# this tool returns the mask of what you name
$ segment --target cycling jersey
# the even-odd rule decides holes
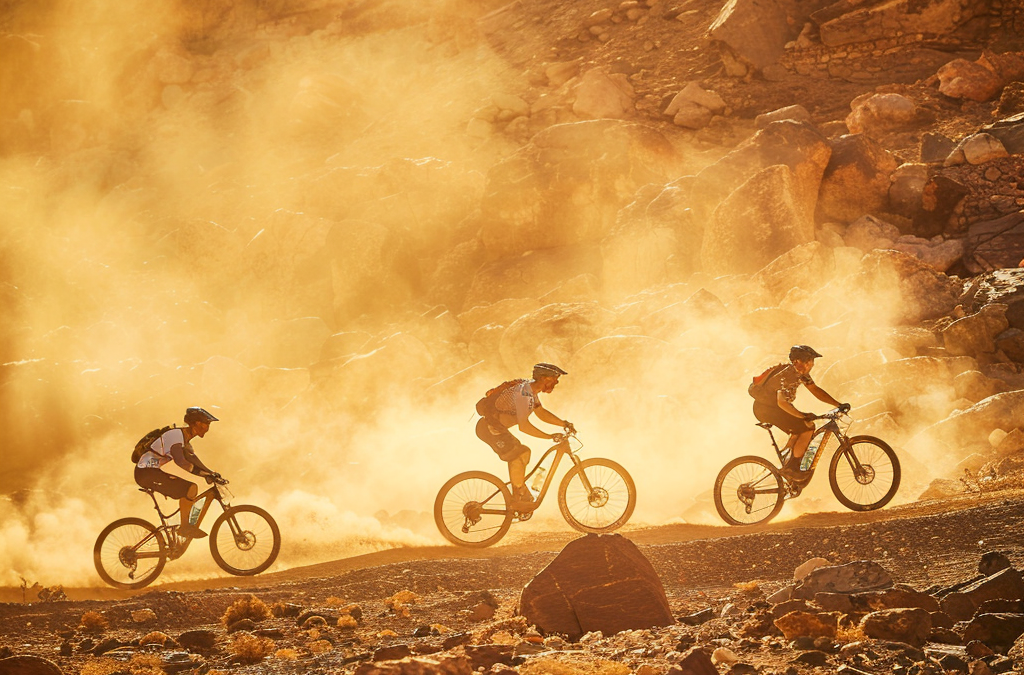
[[[809,374],[801,375],[796,369],[792,363],[785,365],[781,370],[771,376],[764,386],[766,392],[770,392],[772,401],[776,400],[776,393],[781,391],[783,399],[792,404],[795,399],[799,385],[810,386],[815,384]]]
[[[529,381],[523,381],[512,386],[501,393],[495,402],[495,407],[498,413],[515,417],[518,422],[527,418],[537,407],[542,407]]]
[[[137,468],[161,468],[173,459],[170,453],[171,449],[174,445],[180,445],[184,448],[188,446],[184,439],[183,428],[172,428],[167,431],[150,445],[150,449],[144,453],[137,464]],[[189,466],[185,465],[181,467],[189,470]]]

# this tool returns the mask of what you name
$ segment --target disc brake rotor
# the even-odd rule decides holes
[[[593,487],[588,496],[588,502],[591,507],[598,508],[605,506],[609,500],[609,493],[605,488],[599,487]]]
[[[855,472],[855,477],[858,483],[865,485],[871,484],[875,477],[875,470],[870,464],[862,464],[860,470]]]

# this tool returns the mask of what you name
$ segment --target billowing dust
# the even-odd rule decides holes
[[[457,472],[477,468],[505,476],[504,465],[473,435],[473,404],[490,385],[526,374],[532,360],[558,359],[571,373],[544,403],[578,427],[585,457],[615,458],[633,474],[640,494],[632,525],[678,521],[718,523],[709,494],[717,470],[735,455],[770,452],[765,433],[754,427],[746,387],[752,375],[783,358],[791,343],[807,342],[825,354],[813,374],[840,399],[866,403],[821,375],[838,359],[880,347],[890,299],[846,291],[840,269],[825,295],[830,300],[808,328],[741,325],[735,318],[689,319],[678,337],[624,359],[545,346],[513,363],[472,357],[455,316],[471,306],[438,309],[430,287],[438,259],[472,235],[464,220],[481,199],[488,169],[517,148],[499,135],[484,140],[465,134],[467,118],[493,94],[525,87],[522,76],[482,43],[437,42],[434,33],[450,2],[393,2],[395,26],[301,31],[286,20],[257,29],[261,2],[218,11],[218,3],[53,2],[16,4],[5,19],[5,50],[46,54],[19,79],[0,83],[10,151],[0,158],[0,303],[0,414],[4,430],[0,510],[0,584],[94,585],[91,548],[103,525],[124,515],[154,516],[148,498],[135,489],[129,457],[134,442],[153,427],[179,422],[186,405],[202,405],[222,418],[195,447],[203,461],[229,478],[238,503],[261,504],[278,519],[285,539],[278,567],[334,559],[388,547],[443,544],[429,514],[439,485]],[[641,319],[705,287],[732,309],[745,307],[731,280],[694,276],[678,285],[607,301],[600,337],[638,335]],[[202,544],[168,567],[160,581],[219,574]],[[535,518],[515,531],[563,527],[552,497]],[[836,509],[823,477],[796,507]],[[918,429],[948,414],[952,393],[941,392]],[[340,367],[348,357],[382,349],[387,355]],[[830,330],[829,314],[846,320],[861,329]],[[313,14],[327,5],[309,1],[303,9]],[[537,458],[545,442],[527,439]],[[801,409],[826,409],[801,397]],[[905,462],[920,469],[928,457]]]

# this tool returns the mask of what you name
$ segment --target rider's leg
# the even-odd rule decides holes
[[[190,513],[193,506],[198,495],[198,486],[192,483],[188,491],[187,495],[179,500],[180,508],[180,524],[178,532],[184,536],[195,538],[201,538],[208,535],[197,526],[190,523]]]
[[[793,449],[793,457],[796,459],[802,459],[807,449],[814,432],[813,428],[796,435],[791,436],[791,440]]]
[[[521,492],[525,485],[525,477],[526,469],[529,463],[531,455],[530,448],[525,448],[523,452],[508,462],[509,475],[512,486],[513,492]]]

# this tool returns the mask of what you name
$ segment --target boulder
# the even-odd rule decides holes
[[[913,232],[919,236],[926,237],[932,237],[943,233],[949,224],[952,215],[959,204],[970,191],[966,185],[945,175],[938,174],[931,177],[925,185],[922,192],[921,209],[915,215],[913,219]]]
[[[948,615],[955,621],[964,621],[970,619],[975,613],[976,606],[969,596],[963,593],[958,592],[954,592],[946,595],[940,602],[940,607],[943,612]]]
[[[905,235],[898,238],[891,248],[914,256],[940,272],[945,272],[964,256],[965,245],[962,239],[954,239],[935,241],[921,238],[910,235]]]
[[[482,326],[493,325],[507,326],[526,314],[540,309],[542,305],[538,300],[531,298],[505,298],[492,303],[475,306],[457,315],[456,319],[459,323],[464,335],[471,334]]]
[[[562,633],[574,641],[587,632],[596,631],[609,635],[625,630],[675,624],[661,581],[650,563],[631,541],[617,534],[605,535],[587,535],[566,545],[554,560],[534,577],[524,588],[519,604],[519,613],[544,633]]]
[[[986,576],[990,576],[996,573],[1009,568],[1012,566],[1011,562],[1004,551],[987,551],[980,557],[978,568],[978,572]],[[1008,433],[998,445],[997,448],[1001,450],[1003,444],[1010,435]],[[1017,431],[1016,435],[1019,440],[1023,435],[1021,432]]]
[[[614,315],[595,303],[570,303],[566,304],[552,304],[525,315],[509,325],[502,336],[498,347],[505,366],[515,371],[528,372],[532,364],[542,361],[557,363],[568,363],[571,356],[588,344],[605,335]]]
[[[589,244],[550,248],[507,257],[483,264],[470,273],[471,281],[466,289],[464,276],[462,282],[464,288],[462,306],[471,307],[497,302],[510,296],[510,289],[515,289],[514,294],[522,297],[539,299],[558,289],[570,280],[585,275],[593,276],[600,273],[602,263],[598,244]],[[552,303],[540,302],[541,306]]]
[[[780,617],[774,621],[775,626],[781,631],[787,640],[792,640],[798,637],[825,637],[832,638],[836,636],[838,614],[820,614],[801,611],[792,611]]]
[[[407,657],[400,660],[391,661],[363,663],[355,669],[355,675],[471,675],[473,671],[470,660],[464,656],[452,656],[435,659],[424,657]]]
[[[757,115],[754,120],[756,129],[763,129],[769,124],[776,121],[789,120],[800,122],[811,122],[810,113],[801,105],[797,104],[788,106]]]
[[[911,608],[921,608],[931,613],[940,612],[939,602],[931,595],[905,588],[892,588],[878,591],[859,593],[850,596],[853,606],[861,610],[878,611],[886,609]]]
[[[851,103],[851,112],[846,119],[846,125],[852,134],[869,134],[886,131],[905,126],[914,122],[917,116],[917,106],[909,99],[899,94],[891,93],[877,93],[859,97]]]
[[[867,636],[876,639],[903,642],[918,647],[923,646],[927,640],[932,627],[930,613],[920,608],[900,608],[877,611],[868,614],[860,621],[860,628]]]
[[[701,288],[683,301],[674,303],[641,317],[641,326],[647,334],[669,342],[693,326],[709,319],[723,320],[729,314],[725,304],[711,292]]]
[[[976,274],[993,270],[1018,267],[1024,258],[1024,212],[1017,212],[992,220],[974,223],[968,230],[965,246],[964,263],[969,271]]]
[[[210,650],[216,645],[217,635],[213,630],[205,629],[198,629],[182,632],[176,639],[177,643],[184,648],[195,651]]]
[[[621,73],[609,74],[595,67],[583,74],[576,89],[576,97],[572,110],[580,119],[622,119],[631,115],[634,110],[635,92],[626,75]]]
[[[1006,315],[1011,327],[1024,330],[1024,268],[1000,268],[986,273],[976,278],[965,293],[965,306],[975,310],[988,303],[1001,303],[1008,306]]]
[[[788,167],[780,164],[763,169],[734,191],[715,210],[704,234],[701,255],[704,271],[714,275],[754,272],[794,247],[814,240],[813,221],[804,213],[798,176]]]
[[[817,209],[817,219],[851,222],[866,214],[887,210],[892,175],[898,165],[892,155],[876,141],[861,133],[854,133],[831,141],[832,153],[822,178]]]
[[[673,116],[673,123],[677,126],[698,130],[707,127],[711,122],[714,116],[710,110],[690,101],[683,101],[678,106]]]
[[[1016,428],[1020,419],[1024,416],[1024,391],[1008,391],[985,399],[965,409],[955,411],[943,420],[932,425],[921,432],[921,440],[936,441],[955,444],[958,449],[970,443],[987,443],[987,436],[992,429],[1005,427],[1009,424]]]
[[[928,164],[940,163],[944,161],[957,145],[954,141],[940,133],[934,132],[926,132],[921,136],[920,152],[921,162]]]
[[[985,306],[976,313],[956,320],[944,328],[941,333],[945,348],[953,356],[977,356],[995,351],[995,337],[1008,328],[1009,324],[1006,318],[1007,305],[994,303]]]
[[[1006,149],[1001,142],[995,137],[986,133],[976,133],[965,138],[953,149],[943,163],[947,167],[967,163],[973,165],[981,164],[1008,156]]]
[[[0,674],[5,675],[63,675],[60,667],[52,661],[42,657],[30,655],[18,655],[0,659]]]
[[[982,127],[981,131],[998,139],[1009,153],[1017,155],[1024,154],[1024,111],[1020,113],[1007,117],[989,125]]]
[[[775,3],[765,3],[754,0],[734,0],[725,4],[710,26],[711,37],[726,44],[731,52],[741,57],[759,69],[775,64],[784,52],[785,44],[796,36],[793,28],[788,25],[786,13],[782,5]]]
[[[1024,582],[1020,572],[1012,568],[1005,568],[983,579],[977,581],[959,590],[968,596],[977,607],[987,600],[998,599],[1019,600],[1024,598]]]
[[[719,675],[719,671],[713,662],[710,655],[701,647],[693,647],[686,651],[676,665],[669,669],[665,675]]]
[[[798,584],[794,591],[794,598],[812,599],[816,593],[828,592],[833,593],[848,593],[892,587],[892,579],[888,572],[876,562],[863,560],[836,566],[820,567],[814,570]]]
[[[786,294],[795,288],[813,292],[819,289],[830,281],[835,270],[835,258],[832,250],[819,242],[815,241],[791,248],[761,269],[751,279],[764,288],[774,303],[780,302]]]
[[[621,378],[621,372],[631,372],[641,379],[643,374],[662,372],[658,365],[662,359],[670,357],[673,351],[668,343],[652,337],[637,335],[627,336],[606,336],[588,343],[574,353],[566,368],[570,372],[581,374],[581,380],[590,383]]]
[[[940,93],[952,98],[965,99],[981,102],[989,100],[995,96],[1005,84],[998,74],[980,63],[968,61],[964,59],[955,59],[940,67],[937,73]]]
[[[526,145],[488,170],[484,194],[480,204],[480,237],[489,259],[517,258],[527,252],[563,246],[599,242],[612,232],[618,211],[632,199],[640,186],[650,183],[664,184],[677,176],[678,157],[671,143],[659,132],[649,126],[608,119],[598,119],[568,124],[558,124],[541,131]]]
[[[1006,391],[1006,386],[1003,381],[991,378],[976,370],[971,370],[957,375],[954,379],[954,388],[958,399],[965,399],[974,403],[988,397]]]
[[[898,324],[917,324],[924,320],[945,315],[956,306],[959,296],[959,285],[953,280],[915,257],[905,253],[891,250],[876,250],[865,255],[861,262],[862,271],[852,277],[851,282],[854,288],[874,299],[878,305],[891,308],[893,321]]]
[[[714,114],[720,114],[727,108],[724,100],[716,92],[703,89],[697,82],[690,82],[674,96],[665,110],[665,115],[674,116],[679,112],[684,103],[691,103],[701,107]]]
[[[964,631],[964,640],[969,641],[976,640],[983,643],[995,651],[1004,653],[1012,647],[1017,639],[1024,633],[1024,614],[1014,613],[986,613],[976,615],[967,626]]]
[[[896,168],[890,177],[891,181],[888,194],[890,209],[896,214],[911,218],[921,209],[923,191],[929,177],[929,170],[927,164],[921,163],[905,163]]]
[[[862,215],[847,227],[844,239],[847,246],[858,248],[866,253],[876,249],[887,249],[892,247],[897,239],[901,236],[899,230],[896,226],[870,215]]]

